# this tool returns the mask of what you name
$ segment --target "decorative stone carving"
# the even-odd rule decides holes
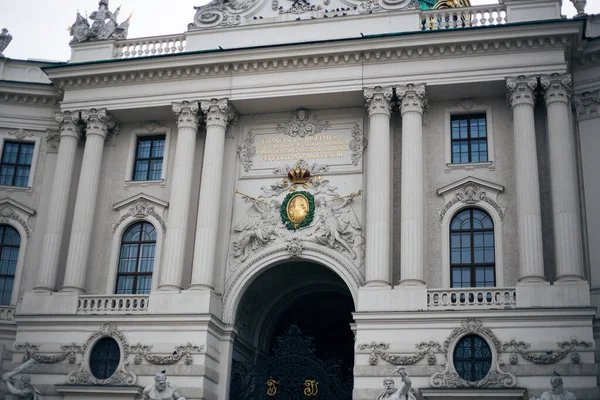
[[[35,210],[29,208],[9,198],[0,199],[0,223],[9,223],[13,221],[21,226],[24,231],[27,238],[30,239],[32,228],[29,226],[28,221],[31,216],[35,215]]]
[[[363,132],[359,124],[356,124],[352,129],[352,139],[350,142],[349,147],[352,152],[351,154],[351,158],[353,165],[358,165],[362,157],[363,151],[367,148],[368,142],[366,138],[364,137]]]
[[[70,364],[74,364],[76,361],[76,354],[82,354],[82,347],[74,343],[60,346],[61,353],[57,354],[39,354],[39,345],[29,343],[28,341],[22,344],[15,344],[14,348],[17,351],[23,351],[24,353],[22,357],[23,362],[32,359],[41,364],[52,364],[61,362],[66,359]]]
[[[189,31],[217,27],[227,27],[240,25],[244,24],[245,20],[257,12],[264,2],[264,0],[232,0],[228,1],[220,0],[213,0],[206,5],[195,7],[196,11],[193,22],[188,25]]]
[[[580,17],[587,15],[585,12],[585,8],[587,1],[588,0],[571,0],[571,2],[574,6],[577,11],[577,16]]]
[[[119,24],[117,20],[120,10],[120,6],[113,12],[109,10],[109,0],[100,0],[98,10],[91,13],[89,19],[93,21],[91,28],[88,21],[78,11],[74,24],[69,28],[70,34],[73,38],[72,43],[77,43],[87,41],[114,39],[118,40],[127,38],[129,23],[131,16],[124,22]]]
[[[130,352],[135,354],[134,360],[134,364],[138,365],[142,363],[142,358],[151,364],[160,365],[170,365],[178,363],[179,361],[183,359],[186,365],[190,365],[194,362],[191,354],[202,352],[205,346],[195,346],[189,342],[185,344],[177,346],[172,354],[167,354],[149,353],[153,346],[149,345],[143,345],[139,343],[130,347]]]
[[[550,75],[540,75],[540,81],[541,85],[544,90],[545,99],[547,104],[558,101],[563,102],[568,102],[571,100],[572,92],[572,76],[570,73],[562,74],[554,73]]]
[[[433,388],[491,388],[514,387],[516,384],[516,379],[514,375],[504,372],[500,368],[503,364],[499,359],[499,355],[502,350],[502,343],[489,328],[484,328],[481,321],[474,319],[468,319],[462,323],[461,327],[454,329],[443,343],[442,352],[445,356],[444,371],[433,374],[430,378],[430,383]],[[460,339],[469,334],[475,334],[481,337],[491,344],[491,349],[494,354],[492,364],[490,370],[483,380],[472,382],[462,379],[456,371],[453,359],[453,353],[454,347]]]
[[[95,378],[91,373],[88,363],[82,360],[78,371],[71,372],[68,376],[68,382],[71,384],[111,385],[134,385],[137,379],[136,375],[131,372],[125,370],[125,367],[129,365],[128,358],[131,352],[128,342],[124,334],[118,330],[116,325],[109,322],[105,322],[100,329],[92,334],[81,347],[81,353],[86,354],[91,345],[103,337],[110,337],[119,343],[122,354],[120,363],[115,373],[108,378],[103,380]]]
[[[196,130],[198,129],[198,115],[199,107],[198,102],[192,102],[184,101],[179,103],[172,103],[172,109],[177,118],[177,124],[178,128],[190,128]]]
[[[392,400],[417,400],[411,390],[412,383],[404,367],[397,367],[392,373],[397,374],[401,377],[401,382],[399,387],[395,389],[395,383],[394,378],[388,377],[383,380],[383,385],[385,389],[377,398],[376,400],[383,400],[387,399]]]
[[[312,113],[305,109],[299,109],[298,111],[294,112],[286,123],[278,124],[276,129],[278,133],[287,135],[293,137],[299,137],[303,138],[307,136],[312,136],[325,130],[329,129],[330,125],[328,121],[319,120],[314,112]]]
[[[276,167],[272,170],[274,175],[287,175],[289,171],[297,167],[300,167],[300,169],[304,169],[309,172],[311,176],[314,176],[321,173],[325,173],[329,171],[330,167],[329,165],[316,163],[309,164],[303,159],[299,159],[298,162],[293,165],[288,164]]]
[[[253,159],[256,155],[256,146],[254,145],[255,135],[253,131],[249,131],[243,141],[241,145],[239,145],[237,150],[237,154],[241,161],[244,171],[248,172],[251,170],[253,163]]]
[[[409,112],[423,113],[428,108],[428,101],[426,97],[425,84],[421,83],[422,84],[409,84],[395,87],[396,93],[400,103],[400,111],[402,115]]]
[[[214,125],[218,125],[227,129],[228,124],[235,120],[236,116],[235,110],[228,99],[212,99],[208,101],[201,101],[200,104],[201,111],[205,114],[207,126]]]
[[[466,178],[462,180],[438,190],[438,194],[443,195],[446,202],[442,208],[437,210],[439,217],[439,222],[441,223],[449,209],[457,203],[463,203],[469,205],[474,205],[480,202],[484,202],[492,206],[499,216],[503,221],[505,208],[501,207],[496,200],[497,194],[503,190],[503,187],[473,178]],[[450,196],[450,191],[454,191],[452,196]]]
[[[6,28],[2,28],[2,30],[0,33],[0,57],[4,57],[3,55],[3,51],[5,50],[12,40],[12,36],[8,31]]]
[[[503,344],[502,348],[504,352],[511,348],[512,350],[509,360],[512,365],[516,365],[518,362],[517,354],[519,354],[526,360],[535,364],[547,365],[556,363],[565,358],[571,352],[571,360],[573,364],[578,364],[580,361],[580,356],[577,350],[578,347],[591,348],[592,342],[580,341],[574,338],[569,341],[558,342],[556,346],[560,347],[558,351],[553,350],[536,352],[527,351],[531,344],[523,341],[512,340]]]
[[[33,137],[35,133],[31,132],[30,132],[22,128],[20,128],[15,131],[9,132],[8,133],[8,134],[15,137],[15,139],[22,140],[26,138],[27,137]]]
[[[132,217],[142,218],[144,217],[151,216],[155,218],[159,221],[162,232],[166,233],[167,228],[164,220],[160,214],[156,212],[154,206],[145,201],[141,199],[137,199],[129,208],[128,212],[122,214],[118,221],[113,225],[113,233],[117,231],[118,228],[127,218]]]
[[[304,247],[301,240],[299,238],[295,237],[289,240],[287,247],[289,253],[291,257],[299,257],[303,251]]]
[[[84,133],[84,124],[81,118],[80,111],[72,112],[67,111],[55,114],[55,119],[60,125],[60,136],[72,136],[78,138]]]
[[[530,400],[577,400],[576,396],[571,392],[564,389],[564,384],[563,379],[559,376],[555,376],[551,378],[551,385],[552,389],[548,391],[544,392],[540,398],[531,397]]]
[[[154,383],[147,386],[143,391],[142,400],[186,400],[178,392],[176,386],[172,382],[168,381],[164,370],[161,372],[156,374]]]
[[[510,107],[515,107],[521,105],[534,105],[536,98],[535,90],[537,86],[538,81],[536,76],[527,76],[521,75],[514,78],[506,78],[506,83],[508,91],[507,96],[507,102]]]
[[[59,148],[60,142],[60,134],[58,130],[46,129],[46,133],[47,151],[49,153],[57,153]]]
[[[40,391],[31,384],[31,376],[26,374],[21,375],[20,383],[16,387],[11,378],[35,364],[35,360],[30,360],[18,366],[13,371],[2,374],[2,380],[6,386],[9,393],[18,398],[34,400],[43,400]]]
[[[150,120],[152,121],[147,121],[141,124],[140,127],[145,130],[149,132],[153,132],[158,129],[160,128],[164,128],[166,127],[162,124],[156,121]]]
[[[389,354],[386,350],[390,347],[389,343],[379,342],[380,343],[373,342],[366,344],[362,344],[358,346],[358,350],[364,350],[368,348],[372,349],[369,359],[370,365],[377,365],[380,358],[393,365],[413,365],[427,356],[427,361],[429,365],[435,365],[437,360],[435,355],[434,350],[441,352],[441,344],[436,341],[424,341],[415,345],[418,351],[414,354],[406,356]]]
[[[105,138],[110,134],[117,134],[119,129],[119,122],[109,113],[108,113],[106,108],[98,109],[93,108],[89,110],[81,110],[81,119],[86,125],[86,137],[92,135],[98,135]]]
[[[367,14],[379,11],[383,9],[378,0],[368,0],[361,2],[359,6],[357,8],[357,12],[360,14]]]
[[[582,120],[592,118],[600,117],[600,89],[592,92],[584,92],[581,94],[573,96],[573,102],[577,113],[578,119]]]
[[[393,95],[393,87],[389,86],[383,87],[378,86],[374,88],[366,88],[362,91],[366,102],[366,106],[369,112],[369,115],[378,114],[383,114],[390,115],[391,111],[391,102]]]
[[[308,0],[295,0],[291,7],[285,10],[283,8],[279,8],[279,13],[282,14],[288,13],[293,14],[301,14],[312,11],[317,11],[322,9],[321,5],[311,5]]]
[[[363,263],[365,241],[361,234],[361,226],[350,204],[353,198],[359,195],[360,191],[344,197],[340,197],[335,186],[331,185],[328,180],[312,179],[310,188],[314,197],[315,208],[313,221],[306,227],[296,230],[288,230],[281,220],[281,209],[282,199],[277,198],[287,191],[295,190],[296,185],[289,187],[286,182],[282,184],[277,184],[261,188],[265,195],[256,198],[240,193],[246,202],[253,204],[250,209],[234,227],[237,236],[232,244],[232,248],[229,259],[229,270],[234,270],[251,256],[264,248],[278,243],[288,245],[295,237],[298,242],[312,242],[326,246],[342,254],[359,266]],[[298,246],[294,246],[294,251],[298,250]]]

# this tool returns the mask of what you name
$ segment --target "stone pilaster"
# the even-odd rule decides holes
[[[539,182],[534,119],[535,90],[537,86],[537,76],[519,76],[515,78],[507,78],[506,82],[508,90],[507,101],[513,112],[513,123],[515,150],[515,163],[519,237],[519,248],[520,282],[526,283],[533,282],[546,282],[544,271]]]
[[[396,93],[400,103],[400,110],[402,118],[401,205],[401,244],[401,276],[400,285],[425,285],[424,279],[424,208],[423,165],[422,120],[422,116],[427,106],[425,84],[411,84],[396,87]]]
[[[570,74],[553,74],[540,76],[541,84],[545,92],[545,101],[547,109],[551,180],[554,223],[554,234],[555,254],[557,269],[557,281],[577,281],[583,279],[584,273],[580,219],[578,178],[576,168],[575,142],[570,117],[570,103],[572,92],[572,79]]]
[[[84,292],[85,278],[90,247],[100,172],[105,138],[110,132],[114,132],[118,127],[117,121],[104,109],[81,110],[81,119],[86,125],[86,141],[81,169],[73,218],[66,269],[62,291]]]
[[[390,129],[391,101],[393,94],[393,87],[364,88],[364,96],[369,114],[369,139],[368,156],[366,170],[367,185],[366,196],[366,286],[390,286],[391,280],[391,264],[390,260],[391,248],[391,226],[392,220],[391,203],[392,199],[391,188],[391,136]]]
[[[213,281],[220,206],[220,199],[223,169],[225,134],[228,126],[235,116],[235,112],[228,99],[212,100],[199,102],[201,110],[206,116],[206,135],[197,219],[192,277],[190,289],[213,289]]]
[[[169,206],[169,212],[162,267],[158,290],[181,290],[181,280],[183,271],[187,228],[189,215],[192,184],[192,176],[198,126],[198,103],[185,101],[180,103],[173,103],[173,111],[177,118],[177,141],[175,155],[175,161],[173,170]]]
[[[33,291],[46,292],[52,292],[56,290],[57,274],[61,248],[66,224],[69,193],[71,188],[77,144],[80,137],[80,113],[66,111],[62,113],[56,113],[55,118],[60,125],[60,132],[57,157],[53,180],[48,216],[44,238],[38,280]]]

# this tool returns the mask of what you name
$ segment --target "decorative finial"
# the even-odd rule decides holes
[[[571,0],[574,6],[577,11],[577,17],[586,16],[585,9],[587,1],[588,0]]]

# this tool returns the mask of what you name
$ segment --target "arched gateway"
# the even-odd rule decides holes
[[[253,265],[247,265],[227,292],[231,295],[224,298],[224,317],[236,325],[238,335],[234,345],[230,389],[230,399],[302,399],[313,396],[335,400],[351,399],[353,386],[354,336],[351,327],[358,282],[354,282],[358,277],[349,275],[339,262],[332,259],[319,248],[304,249],[303,258],[284,259],[282,252],[276,251]]]

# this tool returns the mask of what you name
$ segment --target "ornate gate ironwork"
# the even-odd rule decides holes
[[[273,350],[273,355],[253,366],[237,361],[233,362],[230,396],[231,400],[305,400],[316,399],[339,400],[352,400],[353,378],[351,374],[344,374],[343,363],[333,360],[323,361],[316,356],[312,338],[307,336],[296,326],[292,325],[285,334],[277,338],[277,342]]]

